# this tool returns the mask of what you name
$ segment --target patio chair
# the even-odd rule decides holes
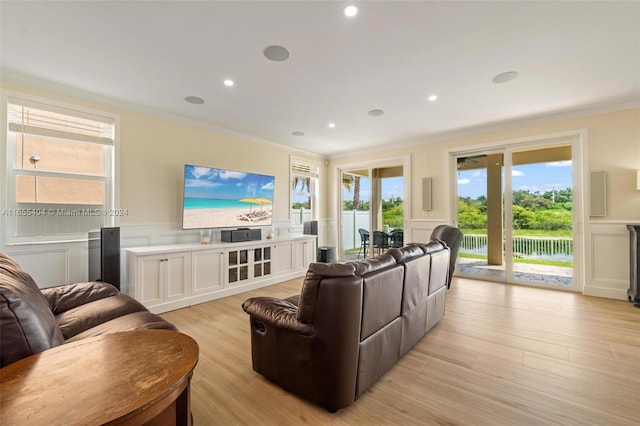
[[[362,229],[358,229],[361,239],[361,245],[358,254],[358,258],[360,258],[360,254],[363,250],[364,254],[364,257],[366,260],[367,250],[368,245],[369,247],[370,241],[370,235],[368,231],[364,229],[360,228]]]
[[[403,230],[401,229],[396,229],[392,231],[391,231],[389,235],[390,237],[390,246],[394,248],[399,248],[403,246],[404,245],[404,241]]]
[[[372,248],[377,250],[378,255],[383,252],[389,248],[390,236],[386,233],[382,231],[373,231],[373,235]]]

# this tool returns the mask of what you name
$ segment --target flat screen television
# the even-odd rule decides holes
[[[182,229],[230,228],[237,227],[271,226],[275,176],[185,164],[184,171],[183,206],[182,223]]]

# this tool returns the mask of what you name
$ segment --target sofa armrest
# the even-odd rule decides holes
[[[252,321],[255,320],[271,325],[278,328],[287,330],[304,335],[311,335],[312,331],[311,325],[300,322],[297,318],[298,307],[288,301],[271,297],[257,297],[246,300],[242,305],[243,310],[251,316]]]
[[[103,282],[85,282],[60,286],[56,287],[41,289],[42,293],[48,302],[54,315],[58,315],[69,310],[94,301],[108,297],[114,296],[120,293],[113,285]]]

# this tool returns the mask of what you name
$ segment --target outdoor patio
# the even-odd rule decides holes
[[[513,274],[516,281],[534,282],[560,286],[571,286],[573,282],[572,274],[573,268],[535,264],[513,263]],[[458,268],[461,273],[476,276],[480,278],[498,279],[505,276],[504,265],[487,265],[485,260],[458,257]]]

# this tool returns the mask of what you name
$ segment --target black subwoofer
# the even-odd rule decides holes
[[[630,287],[627,292],[628,300],[633,303],[635,306],[640,308],[640,261],[640,239],[639,235],[640,231],[640,225],[626,225],[630,233]]]
[[[89,252],[89,275],[88,277],[89,281],[100,281],[110,283],[120,290],[120,227],[106,227],[94,232],[90,232],[88,244]]]

